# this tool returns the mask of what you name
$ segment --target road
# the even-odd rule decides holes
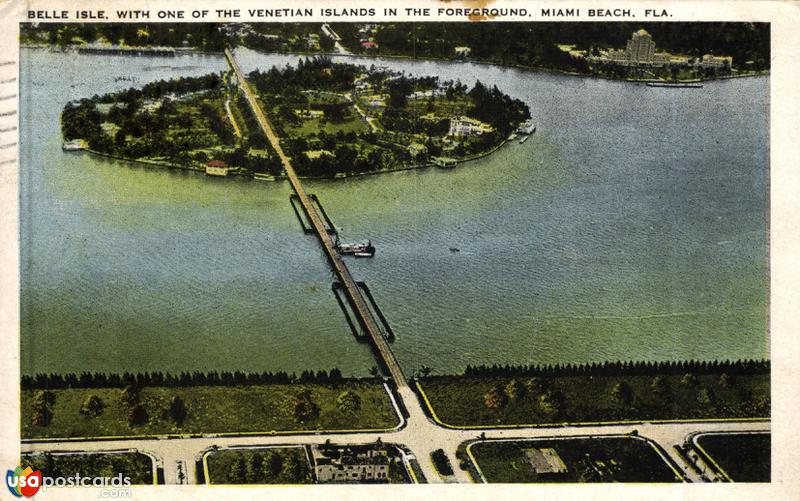
[[[352,54],[340,43],[341,37],[326,23],[322,25],[322,29],[323,33],[334,41],[334,49],[338,54],[347,55]]]
[[[469,483],[472,479],[454,462],[456,447],[485,433],[485,439],[502,439],[517,438],[524,439],[581,436],[621,435],[635,433],[656,443],[674,460],[693,482],[703,481],[674,450],[674,445],[682,445],[691,434],[699,432],[764,431],[771,429],[768,421],[733,421],[579,426],[540,428],[454,430],[441,427],[412,412],[406,427],[394,432],[373,432],[353,434],[335,434],[271,435],[239,437],[208,437],[158,440],[154,439],[105,440],[84,442],[68,441],[56,441],[41,443],[23,442],[22,447],[23,452],[105,451],[123,449],[134,449],[156,457],[164,466],[166,484],[178,484],[178,465],[182,462],[186,469],[186,481],[193,484],[196,480],[195,469],[196,461],[201,460],[204,453],[214,447],[287,445],[298,444],[321,444],[328,440],[335,444],[370,444],[380,439],[384,442],[406,445],[416,457],[429,483],[453,482]],[[444,449],[453,463],[455,474],[452,479],[442,479],[436,472],[430,460],[430,453],[439,448]]]
[[[324,222],[305,191],[289,159],[282,149],[279,139],[270,125],[237,62],[230,48],[225,48],[225,54],[229,64],[235,73],[241,89],[267,139],[279,157],[287,177],[307,215],[329,261],[341,283],[360,325],[368,335],[383,364],[398,387],[406,386],[407,382],[403,372],[360,290],[341,257],[331,236]]]

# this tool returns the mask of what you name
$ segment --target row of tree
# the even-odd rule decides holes
[[[378,45],[377,53],[397,54],[418,57],[454,58],[457,46],[470,46],[472,59],[508,64],[575,70],[573,61],[556,44],[575,44],[577,48],[586,50],[592,47],[624,49],[632,33],[644,27],[652,36],[658,51],[662,50],[694,56],[709,54],[732,56],[736,67],[751,62],[752,69],[770,69],[770,27],[769,23],[652,22],[648,23],[634,22],[504,22],[500,23],[437,22],[433,23],[381,23],[373,36]],[[355,52],[361,51],[357,25],[349,23],[335,23],[332,28],[343,38],[342,43]]]
[[[115,44],[122,44],[130,46],[165,46],[176,47],[187,46],[207,51],[223,51],[227,39],[226,34],[219,29],[220,25],[211,23],[120,23],[24,23],[20,25],[20,38],[23,43],[47,43],[63,47],[84,42],[90,43],[102,40]]]
[[[726,373],[730,375],[769,374],[770,370],[770,360],[705,361],[686,361],[638,362],[625,361],[580,364],[530,365],[484,365],[476,366],[468,365],[462,375],[474,378],[487,378],[516,376],[523,377],[545,377],[599,375],[608,376],[674,374],[680,374],[691,373],[696,375]]]
[[[244,453],[237,453],[237,457],[233,460],[227,473],[227,478],[222,479],[223,483],[242,484],[281,483],[288,484],[310,482],[310,469],[302,454],[295,454],[296,449],[280,449],[278,450],[268,450],[263,454],[257,451]]]
[[[334,368],[329,371],[323,370],[315,371],[305,370],[299,375],[282,371],[272,372],[212,371],[206,372],[196,371],[177,374],[160,372],[162,371],[115,374],[85,372],[81,373],[23,375],[21,379],[21,390],[84,388],[121,388],[131,385],[140,387],[237,386],[246,386],[264,384],[312,383],[319,384],[339,383],[345,381],[359,381],[364,379],[349,378],[345,379],[338,368]]]
[[[251,72],[247,77],[261,96],[284,95],[291,90],[298,91],[310,89],[328,91],[346,91],[351,90],[356,76],[361,70],[358,66],[340,63],[334,64],[329,57],[321,56],[316,56],[299,60],[296,66],[287,65],[281,69],[274,66],[269,70],[265,72],[258,70]]]

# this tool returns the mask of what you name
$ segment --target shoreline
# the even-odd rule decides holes
[[[299,179],[314,181],[335,181],[368,176],[426,169],[436,167],[432,162],[423,164],[357,173],[337,173],[334,177],[326,176],[298,176]],[[85,152],[102,157],[159,168],[189,171],[205,174],[205,168],[181,165],[163,161],[144,159],[134,159],[101,152],[86,147],[78,151]],[[257,173],[244,174],[240,173],[232,173],[226,176],[211,176],[223,179],[233,177],[251,178],[262,181],[274,182],[287,180],[285,175],[275,176],[267,174]],[[456,167],[440,170],[453,170],[459,165],[475,161],[491,155],[511,141],[505,138],[502,142],[487,151],[465,159],[458,159]]]
[[[504,64],[492,61],[476,60],[469,60],[463,61],[452,59],[429,56],[430,57],[418,57],[396,54],[356,54],[352,53],[291,51],[267,52],[243,45],[239,46],[260,54],[294,55],[308,57],[320,56],[380,59],[392,59],[406,61],[439,62],[450,63],[468,63],[536,73],[544,73],[585,78],[593,78],[614,81],[641,84],[649,82],[658,82],[680,84],[709,82],[733,79],[766,76],[771,75],[771,70],[766,70],[745,74],[735,74],[719,76],[708,78],[699,78],[679,80],[639,79],[629,78],[614,78],[609,76],[592,73],[583,73],[561,69],[538,66],[531,66],[516,64]],[[62,52],[76,51],[81,45],[72,45],[65,47],[59,47],[54,45],[21,43],[19,48],[38,49],[47,49]],[[177,55],[185,54],[224,55],[223,51],[204,51],[194,48],[163,46],[177,51]],[[149,48],[144,46],[125,46],[133,50],[139,48]],[[89,55],[101,55],[99,54],[85,54]]]

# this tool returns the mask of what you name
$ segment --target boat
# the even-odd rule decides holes
[[[662,83],[658,82],[646,82],[646,86],[651,87],[677,88],[703,88],[703,85],[698,83],[670,83],[666,82]]]
[[[529,135],[525,135],[520,139],[519,143],[522,144],[531,136]]]
[[[365,243],[341,243],[337,242],[336,245],[337,250],[342,254],[347,255],[353,255],[356,257],[373,257],[375,253],[375,248],[372,244],[370,239]]]
[[[450,247],[449,250],[454,253],[460,252],[460,249],[456,247]]]
[[[528,135],[536,131],[536,127],[532,120],[528,120],[520,125],[517,129],[516,133]]]
[[[65,141],[62,145],[62,151],[82,151],[85,147],[83,141],[79,139],[69,141]]]
[[[509,135],[507,139],[508,141],[512,141],[518,137],[516,133],[513,133]]]

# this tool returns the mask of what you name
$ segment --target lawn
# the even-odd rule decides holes
[[[771,433],[747,434],[731,434],[705,434],[697,437],[697,442],[702,448],[724,471],[734,482],[770,482],[771,474]]]
[[[149,418],[146,424],[130,426],[128,422],[128,408],[120,400],[121,389],[113,388],[52,390],[55,400],[51,407],[53,416],[48,426],[35,426],[31,418],[34,391],[26,390],[22,392],[22,438],[153,435],[189,433],[225,433],[303,430],[385,429],[397,425],[398,419],[383,386],[377,383],[357,382],[344,382],[329,385],[297,383],[226,387],[222,386],[158,387],[146,387],[141,390],[140,399],[146,410]],[[295,397],[304,390],[311,391],[311,399],[319,410],[318,416],[303,423],[296,420],[294,414]],[[89,395],[97,395],[105,406],[100,416],[89,418],[80,413],[81,405]],[[175,395],[184,400],[187,414],[181,427],[168,417],[169,404]],[[347,389],[361,398],[359,410],[339,411],[336,402],[338,396]]]
[[[221,450],[210,454],[207,458],[210,484],[313,484],[310,466],[304,446],[254,449]]]
[[[140,453],[86,454],[62,454],[37,453],[23,455],[21,461],[24,466],[31,466],[34,470],[41,469],[44,477],[73,477],[77,474],[83,477],[107,477],[112,478],[120,474],[129,477],[131,484],[153,484],[153,465],[150,457]]]
[[[662,383],[660,392],[654,390],[654,376],[627,375],[623,376],[563,376],[548,378],[517,378],[523,392],[515,397],[509,397],[506,389],[514,377],[481,377],[445,376],[424,378],[421,384],[436,414],[443,422],[455,426],[470,426],[512,424],[534,424],[628,420],[655,420],[769,417],[769,374],[742,375],[727,380],[716,374],[698,375],[687,382],[682,375],[661,375]],[[491,389],[499,387],[502,391],[497,406],[487,405],[486,398]],[[631,390],[627,398],[615,393],[615,387],[623,381]]]
[[[631,437],[618,437],[598,438],[594,437],[553,440],[510,441],[506,442],[494,441],[478,442],[471,447],[471,451],[487,481],[491,483],[525,483],[548,482],[570,483],[581,482],[679,482],[680,480],[652,447],[645,441]],[[566,472],[538,474],[529,460],[526,450],[554,449],[566,467]]]
[[[298,125],[294,126],[288,124],[284,125],[287,134],[296,137],[302,137],[316,134],[323,131],[330,135],[334,135],[339,132],[347,133],[351,132],[360,133],[370,131],[369,127],[354,111],[352,116],[343,121],[335,122],[317,119],[310,119],[302,120]]]
[[[448,117],[466,115],[475,106],[469,98],[456,98],[449,100],[443,97],[437,97],[432,100],[433,104],[433,109],[429,108],[431,102],[430,98],[425,97],[409,100],[405,111],[412,115],[424,115],[428,113],[432,113],[438,117]]]

